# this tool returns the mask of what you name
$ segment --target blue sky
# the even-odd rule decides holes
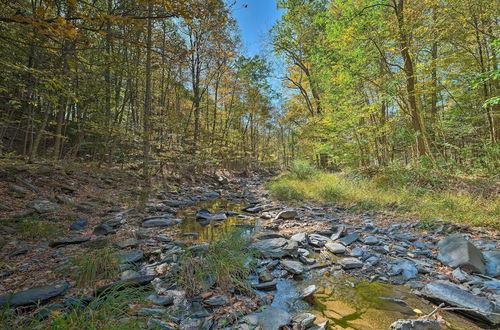
[[[255,55],[260,53],[264,50],[265,42],[269,30],[281,16],[281,10],[277,10],[275,0],[238,0],[233,7],[233,15],[237,22],[241,32],[241,35],[244,46],[250,55]]]
[[[265,58],[271,66],[272,71],[271,75],[268,79],[269,83],[276,92],[283,92],[281,86],[281,80],[279,77],[283,75],[282,71],[284,67],[282,61],[271,53],[269,43],[269,31],[276,22],[280,18],[283,11],[277,9],[275,0],[237,0],[232,7],[233,17],[237,20],[244,49],[248,55],[252,56],[260,54]],[[277,98],[273,100],[274,106],[279,106],[282,100]],[[225,0],[229,3],[233,2],[230,0]]]

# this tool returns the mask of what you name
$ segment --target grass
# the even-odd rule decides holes
[[[225,290],[237,289],[246,292],[251,292],[250,288],[247,282],[248,277],[253,268],[253,257],[255,253],[250,247],[250,242],[248,238],[244,237],[241,229],[228,232],[226,236],[211,243],[207,253],[200,256],[193,256],[188,250],[181,260],[181,265],[178,280],[181,285],[185,288],[188,296],[194,296],[206,290],[210,289],[207,279],[212,278],[216,285]]]
[[[356,175],[319,172],[305,179],[299,179],[295,173],[291,172],[279,176],[268,183],[267,187],[275,197],[285,200],[300,200],[304,199],[329,202],[356,210],[362,211],[371,210],[387,211],[403,215],[415,215],[425,222],[441,219],[460,224],[500,228],[500,198],[496,196],[485,197],[479,194],[451,189],[441,182],[429,176],[425,184],[410,184],[411,179],[396,177],[392,178],[388,175],[365,178]]]
[[[59,224],[49,221],[45,220],[35,213],[14,218],[12,222],[16,229],[18,236],[24,239],[36,240],[52,238],[56,236],[61,233],[61,228]]]
[[[40,308],[33,316],[28,318],[18,315],[14,309],[5,309],[0,310],[0,328],[5,329],[63,329],[67,330],[88,329],[132,329],[145,328],[147,319],[134,317],[132,307],[139,306],[144,303],[148,287],[137,288],[123,287],[116,287],[111,290],[106,291],[93,299],[88,305],[84,304],[65,308],[62,306],[52,309],[45,307]]]
[[[86,287],[95,285],[97,281],[113,278],[118,274],[118,261],[113,254],[114,253],[112,249],[108,247],[97,249],[89,249],[83,253],[72,258],[70,264],[71,264],[72,276],[76,281],[77,285],[80,287]]]

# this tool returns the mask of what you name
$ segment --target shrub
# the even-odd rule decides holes
[[[314,166],[307,162],[294,162],[292,166],[290,171],[293,176],[300,180],[307,180],[312,178],[312,177],[318,173],[318,171]]]

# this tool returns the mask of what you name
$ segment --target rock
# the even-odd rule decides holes
[[[253,286],[256,290],[265,291],[271,291],[276,290],[277,283],[275,280],[271,280],[273,281],[265,282],[261,283],[253,285]]]
[[[363,256],[363,255],[365,251],[360,248],[357,248],[357,247],[353,249],[352,250],[350,254],[350,256],[355,257],[359,257]]]
[[[144,258],[144,253],[140,250],[135,249],[137,250],[130,250],[119,252],[116,255],[119,260],[119,262],[123,264],[128,263],[134,263]]]
[[[423,319],[419,320],[405,319],[400,319],[391,324],[389,328],[391,330],[440,330],[441,328],[440,324],[436,320]]]
[[[34,288],[12,294],[4,294],[0,295],[0,306],[6,306],[4,305],[14,306],[18,306],[33,305],[45,302],[52,298],[63,294],[67,291],[69,287],[69,283],[66,281],[60,281],[47,286],[39,287]]]
[[[162,227],[167,227],[176,225],[181,223],[183,221],[180,219],[178,219],[174,218],[176,219],[157,219],[147,220],[143,222],[142,222],[141,226],[145,228]]]
[[[311,245],[319,247],[323,247],[327,242],[331,242],[331,239],[328,237],[322,235],[316,234],[309,234],[308,237],[309,241]]]
[[[196,213],[196,217],[198,220],[215,221],[222,221],[227,219],[226,213],[224,212],[217,213],[213,213],[206,209],[201,209]]]
[[[429,299],[438,302],[444,302],[449,305],[470,310],[462,310],[461,312],[474,318],[478,318],[494,325],[500,324],[500,307],[494,303],[485,298],[474,295],[459,288],[458,286],[446,281],[436,281],[426,285],[422,290],[422,294]]]
[[[312,295],[317,291],[318,287],[315,285],[311,285],[301,290],[299,297],[302,299],[306,299]]]
[[[375,245],[379,243],[379,241],[377,237],[371,235],[366,237],[365,236],[364,243],[367,245]]]
[[[460,235],[451,235],[446,238],[438,242],[438,248],[440,248],[438,256],[438,260],[450,267],[454,268],[459,267],[463,270],[469,272],[476,272],[484,274],[486,269],[484,262],[484,258],[480,250],[479,250],[470,242]]]
[[[360,234],[356,232],[354,232],[342,238],[338,239],[338,241],[346,246],[347,246],[358,240],[360,236]]]
[[[106,237],[98,237],[94,239],[86,242],[82,244],[84,247],[89,248],[98,249],[103,248],[109,245],[110,245],[110,240]]]
[[[309,330],[326,330],[328,325],[329,320],[325,320],[327,321],[324,321],[308,329]]]
[[[297,242],[303,246],[304,246],[308,244],[308,240],[307,235],[306,233],[297,233],[290,237],[290,240],[296,241]]]
[[[35,210],[36,212],[41,213],[48,213],[57,211],[60,208],[59,205],[48,200],[44,199],[39,199],[41,200],[35,200],[27,204],[27,206]]]
[[[275,238],[283,238],[285,237],[281,234],[273,232],[260,232],[255,235],[255,238],[259,240],[263,240]]]
[[[27,245],[26,244],[22,244],[21,247],[15,250],[9,254],[9,257],[13,257],[25,254],[29,251],[27,250],[29,250]]]
[[[122,240],[115,243],[115,245],[119,248],[124,249],[130,247],[136,247],[139,243],[139,241],[137,239],[133,238],[129,238]]]
[[[270,271],[266,270],[260,272],[258,278],[259,276],[259,282],[263,283],[264,282],[268,282],[272,281],[275,278]]]
[[[116,233],[116,231],[110,226],[104,223],[101,223],[94,228],[93,233],[94,235],[98,236],[102,236]]]
[[[344,268],[342,269],[350,269],[359,268],[363,267],[363,262],[356,258],[348,257],[350,258],[345,258],[341,259],[338,263]]]
[[[282,268],[283,268],[288,271],[288,272],[293,274],[298,275],[302,274],[304,271],[304,267],[301,262],[289,260],[282,260],[280,263]]]
[[[269,239],[262,240],[251,245],[254,249],[258,250],[265,258],[281,258],[285,256],[289,256],[294,257],[297,255],[298,244],[296,241],[288,240],[284,238],[275,238]]]
[[[168,306],[173,304],[174,300],[175,299],[171,296],[162,296],[155,294],[157,293],[151,293],[147,298],[150,302],[156,305],[163,306]]]
[[[300,326],[300,329],[304,329],[308,328],[313,325],[314,321],[316,320],[316,316],[314,314],[308,313],[299,313],[292,318],[292,322]]]
[[[330,238],[333,242],[334,241],[338,239],[344,235],[346,230],[346,226],[342,225],[338,225],[335,229],[334,233],[330,236]]]
[[[188,250],[192,252],[195,255],[199,255],[206,254],[208,251],[210,244],[208,243],[201,243],[189,247]]]
[[[326,243],[325,246],[326,249],[332,253],[336,254],[340,254],[345,253],[346,249],[345,246],[339,243]]]
[[[242,207],[242,211],[250,213],[256,213],[260,212],[263,208],[260,206],[256,206],[253,204],[249,204],[251,205],[248,205],[243,208]]]
[[[29,193],[29,190],[25,188],[20,186],[13,183],[9,183],[9,187],[10,191],[15,192],[13,193],[19,194],[23,196],[28,193]]]
[[[463,271],[459,268],[458,268],[454,270],[451,275],[452,275],[453,279],[461,283],[467,281],[469,277],[467,273]]]
[[[120,279],[124,281],[133,279],[138,278],[142,275],[141,274],[133,270],[126,270],[122,272],[120,276]]]
[[[249,314],[242,319],[253,327],[258,326],[262,329],[269,330],[278,330],[282,327],[288,325],[291,321],[291,315],[286,311],[277,307],[267,306],[267,308],[261,312]]]
[[[394,275],[397,275],[402,274],[404,280],[408,281],[408,280],[416,278],[418,273],[418,270],[416,266],[412,261],[406,260],[400,262],[392,267],[392,271]]]
[[[90,237],[70,237],[66,238],[62,238],[49,242],[49,246],[55,248],[53,247],[58,247],[73,244],[78,244],[86,242],[90,240]]]
[[[276,220],[281,219],[285,220],[294,219],[298,217],[298,215],[297,211],[290,209],[286,210],[284,210],[278,213],[278,214],[275,218]]]
[[[498,277],[500,274],[500,250],[496,250],[498,251],[492,251],[486,252],[484,253],[484,257],[486,261],[486,274],[489,276],[494,277]]]
[[[203,319],[187,318],[181,321],[179,328],[181,330],[198,330],[202,329],[202,324],[203,326],[204,321]]]
[[[161,316],[166,314],[167,312],[167,310],[166,309],[158,308],[142,308],[138,310],[138,315],[141,316]]]
[[[227,296],[218,296],[220,297],[215,297],[208,299],[204,300],[203,303],[208,306],[213,307],[223,306],[227,304],[229,300]]]
[[[88,218],[86,217],[80,217],[71,224],[70,229],[71,230],[82,230],[86,228],[88,224]]]

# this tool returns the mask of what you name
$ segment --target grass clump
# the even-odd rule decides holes
[[[328,173],[320,172],[306,180],[300,180],[292,173],[281,175],[269,183],[267,187],[275,197],[287,200],[296,200],[295,195],[307,199],[330,202],[359,211],[372,210],[388,211],[393,213],[415,215],[426,221],[440,219],[460,224],[496,227],[500,227],[500,198],[496,196],[487,197],[467,191],[458,191],[440,182],[438,178],[421,179],[422,185],[411,181],[411,175],[404,171],[403,179],[398,173],[393,181],[385,172],[383,180],[380,174],[369,178],[361,176],[342,173]],[[420,177],[421,173],[412,178]]]
[[[24,239],[34,240],[41,239],[47,239],[52,238],[56,236],[61,233],[61,228],[59,224],[43,219],[41,216],[35,213],[36,214],[31,214],[15,217],[13,221],[15,225],[16,231],[19,236]]]
[[[210,288],[213,283],[221,288],[226,290],[235,289],[247,292],[251,292],[247,279],[253,269],[253,258],[256,252],[250,247],[251,241],[243,235],[243,230],[232,230],[223,237],[211,243],[207,253],[198,256],[194,256],[191,252],[187,251],[180,262],[179,282],[186,290],[187,296],[194,296]]]
[[[299,180],[306,180],[310,179],[315,175],[319,172],[318,171],[314,166],[307,162],[301,161],[297,161],[292,164],[290,171],[293,176]]]
[[[112,278],[118,274],[118,261],[113,251],[110,247],[105,247],[98,249],[89,249],[85,252],[72,258],[71,261],[72,276],[76,281],[77,285],[80,287],[85,287],[95,285],[97,281]]]

